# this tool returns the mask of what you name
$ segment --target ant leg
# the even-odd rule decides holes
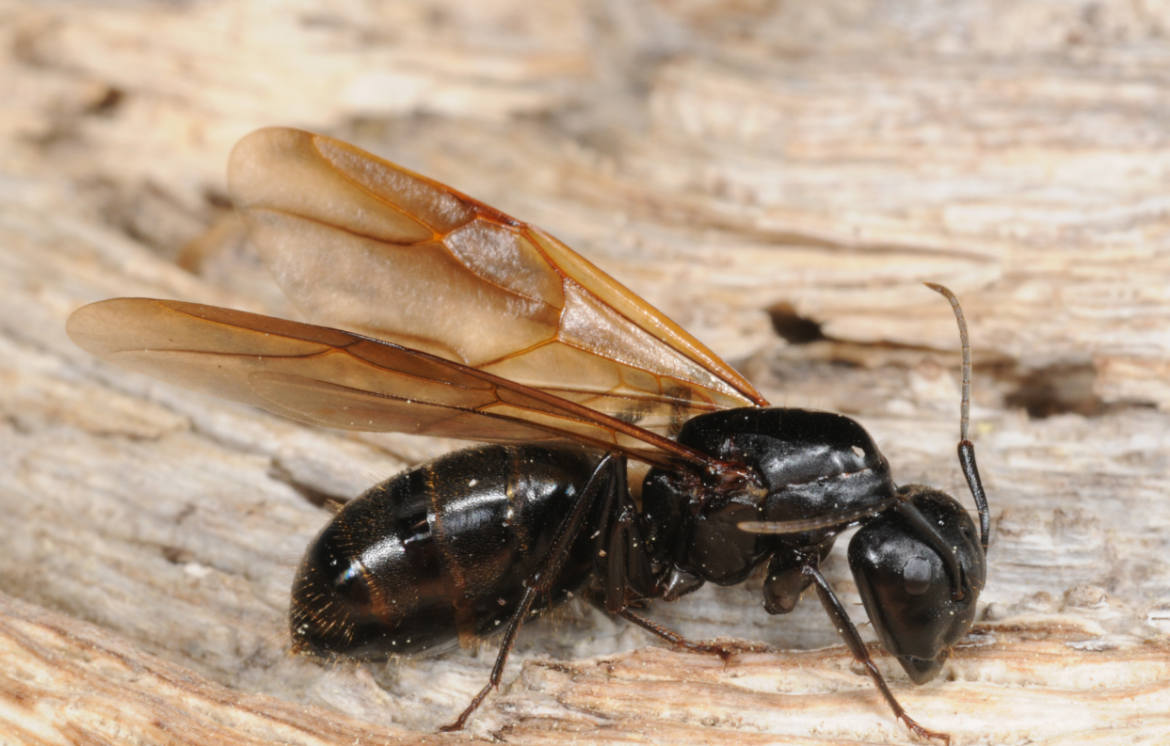
[[[813,547],[793,547],[781,546],[774,553],[769,563],[766,579],[763,586],[764,608],[770,614],[787,614],[794,610],[802,594],[814,581],[803,570],[808,565],[817,566],[828,557],[836,538],[830,538]]]
[[[469,719],[482,703],[491,690],[498,688],[508,656],[515,640],[516,635],[522,625],[524,618],[528,614],[537,592],[535,588],[530,586],[526,591],[519,607],[512,617],[507,628],[501,647],[487,685],[477,693],[470,703],[454,722],[440,727],[439,732],[449,732],[462,730]]]
[[[439,728],[442,732],[461,731],[492,689],[498,689],[509,654],[514,644],[516,636],[529,612],[537,594],[548,592],[560,571],[571,546],[579,533],[599,488],[612,490],[616,484],[614,463],[624,473],[625,461],[610,453],[602,459],[581,491],[570,512],[561,525],[547,554],[536,571],[525,583],[526,589],[521,601],[509,622],[487,685],[473,698],[471,702],[453,723]]]
[[[632,600],[659,596],[659,580],[652,569],[646,551],[640,516],[628,491],[627,478],[623,458],[622,466],[618,471],[616,488],[607,494],[595,544],[595,566],[599,577],[604,579],[605,594],[604,607],[608,612],[616,614],[627,607]]]
[[[626,475],[624,463],[617,476],[620,488],[607,494],[595,547],[595,565],[597,576],[602,580],[604,591],[604,607],[607,612],[621,617],[679,647],[696,652],[719,655],[725,662],[739,652],[758,652],[769,649],[765,646],[734,642],[720,643],[694,642],[630,610],[630,602],[661,597],[671,581],[668,573],[665,577],[655,575],[646,552],[640,516],[625,486]]]
[[[895,715],[900,720],[916,735],[925,740],[940,740],[949,745],[950,735],[929,730],[921,726],[909,716],[894,697],[870,656],[867,648],[849,617],[845,609],[817,567],[807,564],[803,570],[813,580],[819,597],[832,622],[856,661],[864,666]]]
[[[730,641],[726,642],[699,642],[693,641],[634,612],[627,607],[616,612],[617,615],[658,636],[675,646],[697,653],[718,655],[725,662],[729,660],[736,654],[748,652],[765,652],[772,649],[768,646],[754,643]]]

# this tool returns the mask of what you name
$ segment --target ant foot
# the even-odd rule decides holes
[[[773,650],[770,646],[760,643],[733,640],[730,641],[689,642],[678,645],[682,648],[696,652],[716,655],[725,662],[742,653],[758,653],[769,652]]]
[[[462,731],[466,723],[464,718],[462,716],[454,722],[446,725],[440,726],[437,730],[444,733]]]
[[[923,741],[940,741],[948,746],[950,745],[951,739],[949,734],[940,732],[932,731],[921,726],[906,714],[902,713],[899,717],[914,734]]]
[[[453,732],[463,730],[468,721],[478,708],[490,691],[498,685],[490,682],[472,700],[472,701],[454,722],[438,728],[438,732]]]

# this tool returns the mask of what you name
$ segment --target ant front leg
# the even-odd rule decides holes
[[[610,493],[618,486],[625,487],[625,460],[611,454],[602,459],[579,494],[569,514],[562,523],[548,552],[536,571],[525,583],[525,592],[507,627],[487,685],[476,695],[454,723],[438,728],[442,732],[461,731],[492,689],[498,689],[508,657],[520,629],[538,595],[550,591],[575,540],[579,534],[599,489]],[[618,471],[622,476],[620,480],[615,476]]]
[[[920,725],[910,717],[894,697],[870,656],[867,648],[838,598],[819,570],[814,564],[804,565],[803,572],[815,585],[819,598],[835,627],[856,661],[864,666],[897,718],[906,724],[913,733],[922,739],[937,740],[950,744],[949,734],[928,730]]]
[[[834,544],[835,538],[829,538],[818,545],[810,547],[798,547],[782,546],[775,551],[769,563],[767,575],[763,588],[765,610],[770,614],[786,614],[794,610],[802,594],[813,582],[813,578],[804,571],[806,567],[816,567],[828,557]]]

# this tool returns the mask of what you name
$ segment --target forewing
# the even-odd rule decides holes
[[[535,442],[568,439],[666,467],[685,460],[707,467],[714,463],[707,456],[624,422],[490,374],[427,354],[347,332],[227,309],[174,301],[122,298],[87,305],[70,316],[66,331],[80,347],[111,362],[196,391],[252,405],[296,420],[348,430],[401,432],[493,442]]]
[[[551,236],[442,185],[331,138],[290,129],[266,129],[251,134],[235,147],[229,170],[232,197],[248,223],[253,239],[281,287],[309,319],[419,350],[535,388],[660,433],[673,434],[685,419],[704,412],[766,403],[745,379],[677,325]]]

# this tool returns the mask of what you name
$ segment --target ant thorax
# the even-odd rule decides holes
[[[787,535],[751,534],[740,529],[740,523],[754,521],[791,521],[863,509],[892,497],[895,491],[888,464],[865,429],[848,417],[829,412],[780,408],[754,408],[718,412],[690,419],[679,434],[679,442],[733,463],[741,464],[756,475],[760,489],[740,489],[724,492],[706,487],[689,471],[653,469],[643,482],[643,512],[652,556],[676,575],[693,575],[699,586],[704,580],[726,586],[744,581],[758,565],[781,548],[814,548],[831,541],[841,527],[820,528]]]

